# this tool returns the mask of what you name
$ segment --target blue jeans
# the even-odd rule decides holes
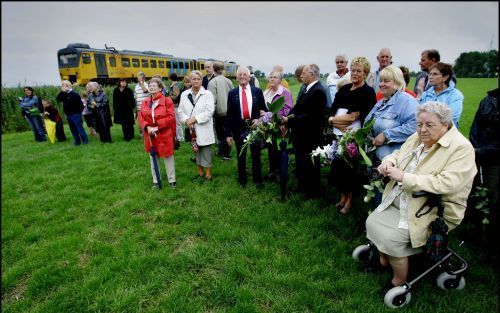
[[[66,116],[71,132],[74,139],[74,144],[76,145],[80,145],[82,141],[84,145],[88,143],[88,138],[86,133],[83,127],[83,123],[82,118],[80,113],[75,114],[67,115]]]
[[[30,127],[34,134],[35,140],[40,142],[45,141],[46,141],[45,131],[43,126],[42,121],[40,116],[32,116],[28,114],[24,114],[27,120]]]

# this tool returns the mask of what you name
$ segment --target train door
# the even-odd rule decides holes
[[[106,63],[105,55],[103,54],[99,54],[95,53],[96,69],[98,78],[108,78],[108,73]]]

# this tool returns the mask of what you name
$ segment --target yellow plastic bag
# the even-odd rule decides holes
[[[56,127],[56,123],[52,121],[49,119],[45,119],[45,124],[47,132],[47,135],[52,144],[54,144],[55,140]]]

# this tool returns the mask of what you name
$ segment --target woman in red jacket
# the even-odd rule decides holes
[[[148,83],[149,91],[151,95],[142,102],[141,109],[139,116],[139,121],[141,129],[145,132],[144,140],[145,150],[149,153],[152,144],[157,154],[157,158],[163,158],[165,165],[170,188],[176,188],[176,181],[174,161],[174,142],[176,125],[174,109],[174,105],[171,99],[164,96],[161,91],[162,81],[156,78],[151,78]],[[157,179],[154,171],[153,160],[150,155],[150,161],[153,180],[153,190],[159,187]]]

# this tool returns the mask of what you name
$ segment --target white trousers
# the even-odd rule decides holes
[[[184,141],[184,131],[183,124],[180,119],[180,115],[177,108],[175,109],[176,127],[176,137],[179,142],[180,142]]]
[[[176,182],[175,166],[174,161],[174,155],[173,155],[166,158],[162,158],[164,161],[166,172],[168,178],[168,182],[171,183]],[[154,184],[158,183],[154,168],[153,162],[153,158],[150,154],[150,165],[152,174],[153,182]],[[160,172],[161,174],[161,169],[160,162],[158,162],[160,158],[156,157],[156,158]]]

